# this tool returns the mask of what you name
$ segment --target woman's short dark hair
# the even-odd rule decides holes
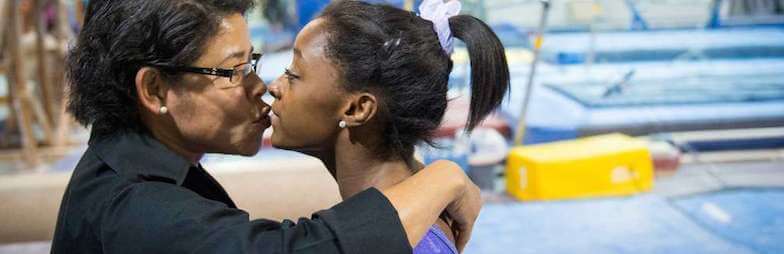
[[[422,141],[431,143],[432,134],[440,124],[447,106],[448,81],[453,64],[449,56],[442,47],[431,22],[420,17],[415,13],[384,5],[377,5],[356,1],[340,1],[331,3],[320,16],[325,20],[328,36],[326,51],[329,58],[338,65],[343,86],[351,91],[362,90],[379,93],[384,130],[385,146],[390,148],[391,155],[398,155],[408,158],[412,155],[414,145]],[[483,21],[468,15],[458,15],[449,19],[450,27],[454,36],[465,43],[470,57],[472,93],[466,130],[470,131],[499,106],[508,90],[510,77],[504,47],[493,31]]]
[[[253,5],[253,0],[137,0],[131,1],[109,0],[91,0],[87,8],[84,25],[75,44],[70,50],[66,61],[67,75],[69,83],[69,100],[67,109],[78,122],[86,126],[92,126],[93,133],[100,136],[125,131],[140,131],[144,129],[140,121],[137,103],[137,95],[134,82],[136,73],[145,64],[191,65],[204,52],[207,41],[217,33],[221,21],[225,16],[236,13],[245,14]],[[176,75],[164,75],[175,79]]]

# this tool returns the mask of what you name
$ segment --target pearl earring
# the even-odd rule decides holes
[[[339,127],[343,129],[345,129],[347,127],[347,123],[345,121],[341,120],[339,123]]]
[[[159,110],[159,113],[162,114],[167,114],[168,112],[168,108],[165,106],[161,106]]]

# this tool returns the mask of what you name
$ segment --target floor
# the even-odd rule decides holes
[[[653,191],[640,195],[628,197],[546,202],[519,202],[499,192],[485,192],[486,204],[478,221],[472,239],[464,253],[690,253],[784,253],[784,156],[775,156],[768,159],[733,162],[695,162],[684,165],[673,175],[657,178]],[[41,254],[49,252],[49,242],[35,242],[0,246],[0,254]],[[213,162],[223,160],[214,157]],[[777,150],[774,155],[784,154]]]
[[[657,179],[655,189],[650,193],[631,197],[570,201],[522,203],[509,201],[492,203],[485,206],[479,219],[472,240],[465,253],[784,253],[784,160],[686,165],[671,177]]]

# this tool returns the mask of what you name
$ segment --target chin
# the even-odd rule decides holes
[[[286,148],[285,142],[282,142],[282,139],[280,135],[275,132],[273,132],[270,138],[270,140],[272,147],[279,149],[289,150]]]
[[[247,156],[248,157],[256,155],[260,150],[261,148],[261,142],[256,142],[258,143],[250,144],[246,145],[239,149],[236,154],[243,156]]]
[[[252,152],[248,151],[246,152],[244,151],[239,153],[236,155],[247,157],[251,157],[257,154],[258,152],[258,150],[254,151],[256,152]]]
[[[285,145],[278,142],[272,141],[272,144],[271,144],[273,148],[285,150],[292,150],[291,147]]]
[[[289,142],[285,142],[286,138],[279,136],[275,136],[274,133],[271,139],[271,144],[273,148],[285,150],[296,151],[298,150],[299,146],[294,145]]]
[[[280,143],[272,142],[272,147],[278,149],[290,151],[301,152],[301,147],[290,145],[292,144],[284,144]]]

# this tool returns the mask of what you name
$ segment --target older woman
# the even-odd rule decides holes
[[[260,149],[262,131],[270,126],[269,107],[260,100],[267,88],[254,73],[259,57],[253,52],[243,14],[253,5],[251,0],[141,0],[127,1],[93,0],[88,6],[83,29],[68,58],[68,75],[71,82],[69,110],[81,124],[93,127],[89,146],[75,170],[62,201],[52,248],[54,253],[409,253],[445,208],[455,220],[459,228],[458,246],[467,242],[480,206],[478,190],[453,163],[438,162],[402,182],[382,189],[370,188],[331,208],[317,213],[310,219],[301,219],[296,223],[289,221],[249,220],[247,213],[238,209],[224,190],[198,163],[205,153],[253,155]]]

